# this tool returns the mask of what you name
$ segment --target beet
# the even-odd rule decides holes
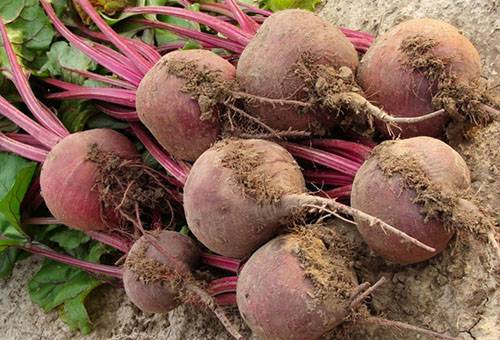
[[[291,155],[279,145],[262,140],[237,140],[239,141],[220,142],[200,156],[194,164],[184,187],[184,207],[189,228],[202,243],[214,252],[227,256],[239,258],[248,255],[260,245],[270,239],[282,224],[288,213],[280,214],[266,204],[256,204],[256,200],[267,202],[274,199],[277,194],[295,194],[305,192],[305,182],[297,164]],[[244,180],[245,172],[249,171],[254,166],[257,173],[268,174],[272,177],[272,183],[263,177],[256,177],[246,183],[233,181]],[[265,157],[265,162],[258,161],[261,154]],[[266,183],[270,185],[269,190],[265,189]],[[228,182],[235,185],[223,185]],[[219,163],[223,166],[212,166]]]
[[[178,273],[191,272],[199,262],[200,254],[191,238],[176,232],[164,230],[155,235],[150,235],[154,240],[155,244],[150,243],[147,237],[143,236],[136,241],[127,256],[124,268],[123,279],[126,294],[137,307],[146,312],[165,313],[173,309],[182,303],[179,294],[181,287],[177,278]],[[160,251],[157,247],[161,247]]]
[[[346,251],[340,248],[340,242],[333,229],[322,227],[321,228],[305,229],[273,239],[257,250],[245,264],[239,276],[237,286],[237,302],[240,313],[247,324],[260,339],[317,339],[343,322],[350,312],[349,299],[357,284],[355,275],[345,255]]]
[[[211,310],[230,334],[236,339],[243,339],[243,337],[228,318],[223,309],[217,305],[213,297],[208,294],[200,285],[194,275],[193,271],[200,261],[201,255],[193,240],[189,237],[173,231],[162,230],[144,235],[135,242],[127,256],[123,273],[123,279],[125,291],[129,299],[144,312],[167,313],[183,303],[190,303],[200,307],[200,304]]]
[[[252,139],[246,140],[233,139],[220,141],[201,155],[193,165],[184,188],[184,208],[188,226],[198,240],[211,250],[225,256],[241,258],[249,255],[260,245],[272,238],[281,228],[297,218],[303,216],[304,210],[317,209],[330,209],[342,214],[353,215],[377,228],[383,228],[388,232],[395,233],[402,237],[406,236],[382,221],[330,199],[309,195],[306,191],[303,176],[294,159],[284,148],[272,142]],[[411,238],[408,240],[427,250],[426,246]]]
[[[170,154],[179,159],[194,161],[198,156],[217,140],[221,129],[218,117],[217,101],[213,102],[212,93],[203,93],[199,91],[215,91],[222,82],[232,80],[235,76],[235,68],[227,61],[209,50],[179,50],[167,54],[148,72],[142,80],[137,90],[136,103],[137,112],[141,121],[149,130],[157,140]]]
[[[107,226],[102,216],[113,218],[113,213],[108,211],[102,211],[101,207],[100,194],[95,188],[98,165],[88,159],[88,152],[93,145],[106,152],[111,152],[126,159],[135,159],[139,156],[135,147],[126,137],[111,129],[95,129],[72,134],[62,139],[48,154],[41,171],[40,179],[41,193],[48,208],[54,217],[62,223],[70,227],[87,231],[103,229]]]
[[[490,100],[480,90],[479,82],[481,73],[481,67],[479,54],[470,41],[456,28],[439,20],[427,19],[415,19],[401,23],[376,39],[362,59],[358,71],[357,78],[367,98],[390,114],[397,117],[415,117],[444,108],[447,114],[438,116],[423,122],[412,124],[400,124],[402,138],[424,135],[438,137],[443,135],[445,127],[451,116],[456,120],[470,119],[476,121],[484,120],[484,108],[480,106],[481,102],[486,103]],[[380,131],[387,133],[386,125],[380,122],[376,125]]]
[[[467,216],[460,217],[459,210],[470,208],[460,200],[470,187],[471,183],[468,167],[460,155],[445,143],[431,137],[415,137],[410,139],[385,142],[375,148],[371,157],[361,166],[354,179],[351,196],[352,207],[379,218],[409,235],[434,248],[435,252],[427,252],[392,235],[388,235],[379,229],[375,229],[366,223],[355,219],[359,230],[368,246],[379,255],[393,262],[404,264],[416,263],[430,258],[443,251],[457,228],[457,224]],[[463,229],[468,228],[474,223],[468,223]]]
[[[413,325],[369,315],[368,310],[360,307],[368,296],[377,290],[387,280],[383,276],[373,285],[367,282],[359,285],[352,264],[353,251],[351,241],[338,231],[339,221],[335,220],[327,225],[307,225],[297,228],[290,234],[280,236],[267,243],[254,253],[246,263],[241,271],[237,281],[236,295],[238,308],[243,319],[254,333],[261,339],[311,339],[336,338],[343,339],[351,335],[353,329],[362,329],[367,325],[419,333],[430,338],[455,339],[446,334],[442,334]],[[356,311],[355,317],[349,316]]]
[[[307,67],[320,64],[337,68],[346,65],[353,73],[358,65],[357,54],[353,46],[340,30],[308,11],[295,9],[279,11],[267,18],[254,37],[242,53],[237,66],[237,78],[244,91],[251,95],[281,100],[307,100],[308,95],[305,89],[309,87],[302,75],[296,74],[296,67],[298,63],[305,63]],[[306,108],[293,105],[281,105],[264,101],[254,100],[247,101],[246,110],[256,116],[272,128],[279,130],[304,130],[318,132],[322,132],[335,124],[335,116],[317,107]]]

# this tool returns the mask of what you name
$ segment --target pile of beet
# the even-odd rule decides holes
[[[74,0],[84,21],[93,22],[103,33],[86,32],[101,43],[90,43],[60,23],[49,2],[40,1],[60,34],[119,79],[102,78],[112,86],[93,91],[55,79],[45,81],[65,91],[48,95],[52,99],[84,99],[98,101],[106,113],[130,123],[129,137],[142,143],[168,172],[154,170],[142,163],[133,142],[114,130],[99,129],[69,134],[54,114],[35,97],[14,55],[4,25],[0,25],[15,84],[35,118],[25,115],[1,96],[0,112],[37,141],[31,144],[0,133],[0,148],[43,163],[40,176],[41,192],[48,210],[59,222],[80,230],[122,251],[127,256],[122,267],[113,269],[89,265],[85,269],[121,278],[128,298],[144,312],[166,313],[186,302],[212,311],[236,339],[245,338],[220,306],[235,305],[250,330],[262,339],[313,339],[349,333],[348,324],[405,329],[440,338],[453,337],[371,314],[366,299],[388,280],[380,273],[377,283],[360,282],[354,246],[337,230],[341,220],[353,226],[371,252],[388,263],[404,266],[439,258],[452,242],[465,242],[469,234],[484,242],[496,243],[488,234],[494,226],[473,196],[469,169],[463,158],[445,142],[452,135],[467,136],[498,118],[498,101],[481,82],[480,57],[473,44],[454,27],[438,20],[424,19],[405,21],[377,38],[369,47],[364,33],[341,29],[304,10],[286,10],[272,14],[254,8],[258,15],[249,15],[233,0],[206,6],[227,19],[172,6],[128,7],[125,12],[171,15],[198,22],[220,33],[215,35],[137,18],[137,22],[198,40],[203,49],[177,49],[161,56],[156,47],[122,37],[111,29],[87,0]],[[232,272],[233,276],[223,276],[221,270]],[[219,49],[232,52],[231,59]],[[166,214],[173,223],[164,224]]]

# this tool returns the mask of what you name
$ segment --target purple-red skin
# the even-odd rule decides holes
[[[294,66],[306,52],[317,59],[316,64],[330,65],[334,67],[347,66],[355,72],[358,65],[358,56],[353,46],[340,30],[314,14],[303,10],[294,9],[280,11],[269,16],[262,25],[255,36],[247,46],[240,57],[237,68],[237,78],[243,89],[250,94],[277,99],[288,99],[303,100],[307,98],[307,94],[303,91],[297,91],[305,85],[302,78],[294,74]],[[254,101],[245,105],[248,112],[256,115],[266,124],[277,130],[286,130],[290,128],[297,130],[318,131],[328,129],[336,124],[335,114],[324,112],[314,108],[305,110],[296,106],[284,105],[275,105]]]
[[[187,236],[181,234],[177,232],[162,230],[160,234],[156,236],[150,236],[156,240],[157,245],[161,247],[161,252],[143,236],[135,242],[130,251],[127,257],[136,256],[142,247],[147,246],[145,256],[181,273],[188,271],[189,273],[199,263],[200,253],[193,240]],[[125,291],[129,299],[139,308],[144,312],[159,313],[166,313],[173,309],[182,303],[178,295],[179,286],[173,286],[167,279],[146,283],[140,280],[138,275],[129,268],[126,263],[124,267],[123,278]]]
[[[417,35],[436,40],[439,44],[433,48],[433,55],[443,59],[449,60],[449,70],[460,81],[468,83],[479,79],[481,74],[480,56],[471,42],[454,27],[439,20],[427,19],[414,19],[399,24],[386,33],[378,37],[363,57],[358,70],[357,79],[366,96],[371,102],[385,110],[388,114],[398,117],[413,117],[436,111],[432,104],[432,98],[436,91],[436,86],[425,79],[423,74],[403,65],[402,61],[407,60],[406,56],[399,50],[402,42],[407,38]],[[435,137],[443,136],[445,126],[449,119],[446,115],[442,115],[416,124],[400,124],[401,131],[396,131],[405,138],[423,135]],[[378,122],[377,127],[381,132],[388,134],[385,123]]]
[[[437,250],[432,253],[428,252],[406,242],[392,233],[386,233],[381,229],[358,221],[358,229],[369,247],[377,254],[390,261],[401,264],[410,264],[424,261],[442,252],[453,235],[453,231],[447,231],[441,220],[431,218],[426,222],[421,206],[413,202],[417,193],[412,189],[404,188],[400,175],[396,174],[391,177],[386,176],[378,165],[377,157],[370,157],[361,167],[354,180],[351,195],[351,206],[378,218],[422,242]],[[469,171],[465,162],[456,151],[440,140],[428,137],[416,137],[408,139],[395,141],[389,149],[395,158],[407,152],[416,159],[432,182],[444,191],[460,191],[468,189],[471,183]]]
[[[347,315],[348,308],[333,292],[323,300],[313,298],[314,288],[312,283],[306,276],[303,267],[294,252],[301,246],[289,235],[284,235],[270,241],[256,251],[245,264],[240,273],[237,284],[237,303],[240,313],[247,324],[258,337],[263,339],[310,340],[317,339],[343,322]],[[357,285],[353,274],[353,288]]]
[[[179,61],[192,62],[220,74],[223,79],[232,80],[235,76],[235,68],[227,61],[209,50],[181,50],[169,53],[162,58],[146,75],[142,80],[137,91],[136,105],[139,118],[162,146],[173,156],[178,159],[193,161],[216,141],[220,133],[220,126],[217,109],[213,113],[214,119],[201,119],[200,107],[197,101],[188,93],[182,91],[185,81],[177,76],[169,74],[164,65],[168,61],[174,60]]]
[[[275,235],[283,225],[285,218],[291,213],[283,209],[277,209],[272,203],[266,202],[258,204],[255,199],[246,195],[238,184],[230,185],[213,185],[213,183],[233,183],[233,171],[223,166],[221,161],[228,150],[224,147],[213,147],[201,155],[194,164],[190,172],[184,188],[184,208],[187,222],[190,229],[199,241],[212,251],[221,255],[236,258],[243,258],[252,254],[252,252]],[[243,147],[261,154],[263,159],[257,170],[274,180],[274,185],[282,190],[284,195],[302,193],[306,191],[303,176],[297,164],[291,155],[282,146],[263,140],[250,139],[241,141]]]
[[[87,160],[87,155],[92,144],[96,144],[101,151],[112,152],[124,158],[135,159],[139,156],[133,143],[120,133],[110,129],[94,129],[72,134],[64,138],[49,152],[41,170],[40,180],[41,192],[47,207],[54,217],[67,226],[85,231],[106,229],[107,225],[103,220],[103,216],[117,219],[112,212],[101,212],[101,204],[99,198],[99,194],[95,189],[97,166],[94,162]]]

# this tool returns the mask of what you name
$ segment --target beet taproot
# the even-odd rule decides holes
[[[260,245],[272,237],[283,223],[288,213],[277,214],[269,203],[284,194],[297,194],[305,191],[305,182],[297,164],[291,155],[279,145],[262,140],[237,140],[239,141],[220,142],[200,156],[193,166],[184,188],[184,206],[189,228],[203,244],[215,252],[226,256],[240,258],[248,255]],[[244,178],[251,168],[255,168],[256,175],[248,181]],[[263,204],[256,204],[256,200],[260,200]],[[261,161],[260,156],[265,157],[265,161]],[[270,177],[266,178],[267,173]],[[235,227],[238,231],[234,232]]]
[[[443,251],[456,230],[461,209],[471,210],[461,199],[470,187],[471,183],[470,175],[467,165],[458,153],[442,141],[429,137],[422,136],[402,140],[385,142],[375,148],[370,158],[361,166],[354,179],[351,196],[351,206],[379,218],[409,235],[434,248],[435,252],[422,251],[416,247],[397,238],[356,219],[358,228],[368,246],[379,255],[393,262],[404,264],[416,263],[430,258]],[[462,220],[468,216],[462,216]]]
[[[126,294],[135,305],[143,311],[157,313],[167,313],[182,303],[179,293],[183,287],[179,281],[181,273],[191,272],[199,262],[200,253],[192,239],[177,232],[164,230],[155,235],[150,235],[154,240],[154,245],[144,235],[136,241],[129,252],[124,267],[123,280]]]
[[[488,109],[481,105],[491,101],[480,83],[481,69],[480,56],[471,42],[455,27],[439,20],[429,19],[413,19],[401,23],[376,39],[361,60],[357,75],[357,79],[368,99],[391,115],[398,117],[415,117],[438,110],[443,109],[446,113],[425,121],[412,124],[401,124],[399,134],[403,137],[426,136],[439,137],[444,135],[446,124],[452,119],[458,122],[470,119],[477,124],[488,119]],[[378,122],[377,126],[380,131],[388,133],[385,124]]]
[[[339,29],[312,13],[304,10],[293,9],[277,12],[268,17],[242,53],[237,66],[237,80],[247,94],[279,100],[307,100],[308,96],[307,90],[308,86],[302,75],[296,73],[296,66],[303,62],[313,65],[325,65],[337,68],[345,66],[354,72],[358,65],[358,58],[354,47]],[[317,132],[324,131],[335,124],[335,116],[317,107],[308,108],[287,104],[279,104],[256,100],[249,100],[246,105],[247,111],[255,115],[266,124],[277,130],[311,130]]]
[[[221,129],[219,118],[218,102],[216,98],[223,89],[225,82],[233,80],[235,76],[235,68],[228,61],[208,50],[195,50],[175,51],[167,54],[144,76],[137,90],[136,103],[137,112],[141,121],[149,130],[160,144],[173,156],[178,159],[193,161],[216,141],[219,136]]]
[[[334,230],[325,227],[318,236],[314,229],[306,229],[290,234],[280,236],[270,241],[256,251],[245,264],[239,275],[237,286],[237,305],[243,319],[256,335],[263,339],[284,339],[288,340],[317,339],[343,322],[350,313],[350,298],[357,285],[356,276],[349,261],[335,243]]]
[[[111,152],[125,159],[137,159],[139,156],[133,143],[120,133],[110,129],[96,129],[74,133],[64,138],[48,153],[41,170],[40,179],[41,193],[48,208],[54,217],[67,226],[87,231],[106,229],[105,217],[115,219],[114,212],[110,211],[102,211],[100,194],[95,188],[98,168],[97,164],[88,159],[89,150],[95,145],[104,152]]]

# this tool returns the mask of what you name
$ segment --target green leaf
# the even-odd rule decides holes
[[[65,228],[50,237],[50,241],[56,242],[60,247],[65,249],[68,252],[89,241],[90,241],[90,237],[81,231],[72,229]]]
[[[85,256],[85,260],[92,262],[99,262],[99,261],[102,256],[103,255],[111,252],[111,249],[103,244],[99,242],[92,242],[92,246],[91,246],[89,251],[88,252]]]
[[[50,311],[69,300],[73,299],[82,293],[88,290],[96,287],[102,283],[89,274],[84,271],[67,265],[52,261],[46,261],[42,267],[29,282],[28,287],[31,299],[46,312]]]
[[[11,247],[0,251],[0,279],[4,279],[10,277],[12,271],[15,264],[20,258],[22,253],[23,253],[21,249]]]
[[[18,130],[18,129],[17,125],[16,125],[6,118],[0,116],[0,132],[14,132]]]
[[[14,45],[14,48],[17,54],[28,62],[34,61],[36,57],[44,53],[49,47],[55,35],[55,31],[50,23],[48,18],[40,5],[38,0],[16,0],[14,1],[6,1],[7,4],[0,5],[0,17],[6,17],[8,22],[7,27],[9,37]],[[2,61],[3,65],[8,65],[5,61],[5,55],[2,48]]]
[[[91,79],[86,79],[83,83],[82,85],[88,87],[109,87],[109,84],[106,84],[106,83]]]
[[[2,251],[12,246],[21,246],[26,243],[26,240],[14,239],[0,239],[0,251]]]
[[[59,228],[67,228],[60,225],[55,224],[51,224],[51,225],[40,226],[36,226],[37,230],[33,237],[34,240],[40,243],[44,243],[49,241],[51,236],[55,234]]]
[[[63,306],[60,310],[60,316],[63,321],[69,326],[72,331],[80,330],[82,334],[87,335],[91,332],[89,317],[84,304],[86,298],[91,291],[99,285],[94,286],[89,286],[89,288],[81,293],[77,296],[72,299],[65,301]]]
[[[103,283],[83,270],[53,261],[47,260],[42,267],[28,283],[28,287],[31,299],[46,312],[58,308],[62,320],[73,330],[79,329],[83,334],[88,334],[91,330],[89,317],[85,307],[85,299],[91,291]],[[91,241],[82,231],[70,230],[63,226],[50,226],[46,235],[49,239],[57,244],[73,257],[97,263],[103,255],[112,251],[110,248],[99,242]]]
[[[51,77],[61,76],[64,81],[82,85],[86,78],[67,69],[74,69],[86,71],[87,70],[95,70],[98,65],[83,53],[69,44],[63,41],[58,41],[53,44],[47,54],[47,61],[40,70],[40,72],[48,71]]]
[[[84,130],[88,120],[98,112],[94,105],[91,102],[82,100],[64,100],[60,105],[58,112],[60,118],[63,123],[69,131],[73,133]]]
[[[51,4],[60,20],[67,25],[74,25],[75,21],[76,20],[73,19],[77,17],[77,13],[72,3],[72,0],[50,0]]]
[[[274,12],[287,9],[298,8],[313,11],[316,7],[322,0],[263,0],[262,3],[266,6],[263,6],[267,8]]]
[[[198,49],[202,49],[202,45],[197,42],[193,40],[188,40],[184,45],[182,48],[182,50]]]
[[[188,236],[190,232],[190,230],[187,225],[184,225],[179,232],[181,234]]]
[[[159,15],[158,18],[159,21],[177,26],[189,28],[200,32],[200,25],[192,21],[185,20],[177,17],[171,16]],[[164,44],[170,42],[177,41],[181,38],[176,34],[164,29],[155,29],[155,35],[156,41],[158,45]],[[199,11],[199,4],[193,4],[185,9],[190,9],[194,11]]]
[[[21,227],[21,223],[20,206],[25,194],[29,187],[36,168],[36,164],[12,154],[0,153],[0,233],[4,238],[24,240],[27,237]]]
[[[152,168],[157,169],[159,168],[159,164],[157,160],[146,150],[142,153],[142,159],[144,164],[149,167]]]
[[[137,15],[133,13],[129,13],[121,12],[117,17],[113,17],[109,15],[107,15],[106,11],[100,11],[100,14],[109,25],[113,25],[122,21],[130,17],[135,15]],[[123,8],[127,4],[124,4],[125,0],[121,0],[116,2],[116,0],[115,1],[116,3],[112,5],[117,8],[121,6]],[[140,7],[145,5],[146,4],[146,0],[136,0],[136,6]],[[106,0],[97,0],[95,1],[102,2],[100,1],[105,2]],[[130,1],[128,2],[132,2],[134,1]],[[107,1],[112,2],[108,0],[107,0]]]
[[[3,21],[7,24],[18,18],[24,6],[24,1],[22,0],[18,0],[16,1],[3,1],[3,3],[0,3],[0,17],[1,15]]]

